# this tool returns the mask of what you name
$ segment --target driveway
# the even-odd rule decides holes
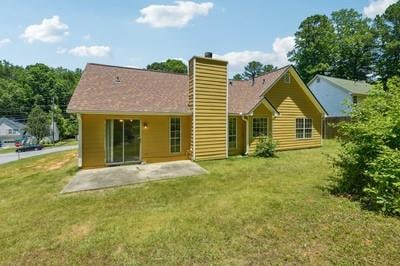
[[[119,166],[96,169],[80,170],[63,189],[60,193],[66,193],[98,189],[128,185],[158,180],[174,178],[184,176],[188,176],[199,175],[208,173],[209,172],[194,162],[187,160],[179,161],[139,165]]]
[[[23,159],[35,156],[46,154],[63,151],[76,149],[78,148],[77,144],[72,146],[65,146],[50,148],[45,148],[39,151],[35,151],[21,152],[19,155],[20,155],[20,159]],[[13,153],[0,154],[0,164],[2,164],[18,160],[18,154],[17,152],[13,152]]]

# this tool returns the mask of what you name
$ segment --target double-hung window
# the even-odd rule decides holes
[[[229,142],[229,148],[234,149],[237,147],[237,122],[235,117],[230,117],[229,120],[228,134]]]
[[[170,118],[170,152],[173,153],[179,153],[181,150],[181,127],[180,118],[178,117],[172,117],[174,118]]]
[[[252,130],[253,134],[253,137],[256,137],[267,136],[268,132],[268,119],[265,117],[254,117],[253,120],[253,126]]]
[[[297,118],[296,121],[296,138],[299,139],[307,139],[312,137],[312,119],[308,118]]]

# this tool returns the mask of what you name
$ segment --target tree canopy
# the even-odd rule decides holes
[[[161,62],[154,62],[151,64],[147,65],[146,69],[151,70],[155,70],[159,71],[177,73],[181,73],[185,74],[188,72],[186,64],[180,60],[176,59],[168,59],[168,60]]]
[[[301,76],[306,82],[308,81],[317,74],[324,74],[332,67],[334,60],[334,54],[336,53],[335,40],[335,31],[331,21],[326,15],[315,15],[305,19],[300,25],[298,30],[295,34],[295,49],[288,53],[289,60],[295,62],[297,68]]]
[[[60,130],[62,137],[72,137],[77,134],[76,127],[76,120],[75,116],[66,113],[67,106],[81,75],[81,70],[77,69],[73,71],[63,68],[53,68],[49,67],[44,64],[36,64],[23,67],[14,65],[4,60],[0,62],[0,117],[6,116],[20,122],[25,123],[34,106],[38,107],[46,113],[49,113],[52,107],[52,101],[54,97],[55,108],[59,113],[55,120]]]
[[[329,17],[325,15],[313,15],[302,21],[295,35],[295,48],[288,53],[288,59],[294,63],[302,78],[307,82],[318,73],[351,80],[369,80],[382,79],[385,83],[390,77],[400,74],[400,1],[388,7],[384,13],[373,20],[364,17],[358,12],[353,9],[343,9],[333,12]]]
[[[247,79],[251,80],[258,76],[272,71],[277,69],[277,68],[270,64],[263,65],[263,64],[257,61],[250,61],[244,68],[244,72],[241,74],[238,73],[233,76],[234,81],[235,80],[243,80]]]

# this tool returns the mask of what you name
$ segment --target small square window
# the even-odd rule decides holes
[[[312,138],[312,119],[308,118],[297,118],[296,121],[296,138],[299,139],[307,139]]]
[[[256,137],[267,136],[268,132],[268,122],[267,118],[263,117],[256,117],[254,118],[253,119],[253,137]]]

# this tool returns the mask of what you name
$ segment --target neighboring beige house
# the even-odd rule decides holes
[[[68,112],[77,114],[79,123],[79,165],[85,168],[101,167],[136,162],[157,162],[187,159],[196,160],[224,159],[230,155],[245,154],[252,154],[260,138],[269,136],[278,141],[278,150],[321,147],[322,120],[327,113],[301,79],[293,66],[287,66],[266,74],[256,77],[254,81],[228,81],[227,67],[228,62],[207,57],[194,56],[189,62],[189,75],[177,74],[123,67],[88,63],[68,106]]]

